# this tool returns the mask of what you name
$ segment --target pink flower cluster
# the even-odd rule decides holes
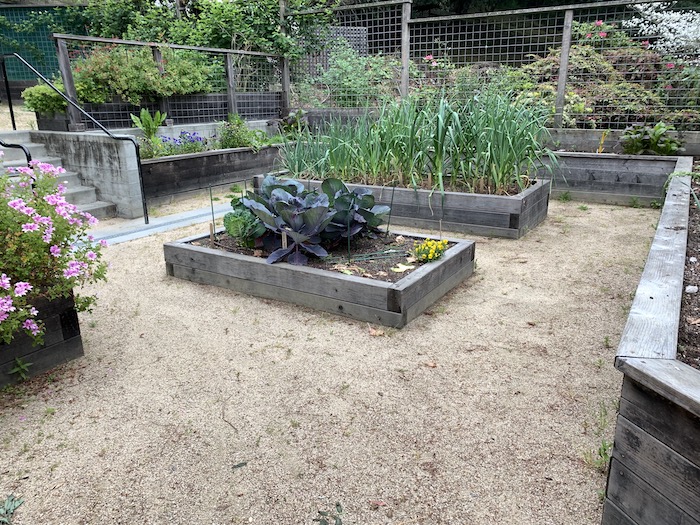
[[[28,282],[16,282],[13,288],[10,278],[3,272],[0,276],[0,289],[7,291],[7,295],[0,295],[0,324],[8,319],[10,313],[17,311],[14,300],[18,297],[23,297],[33,288]],[[39,329],[33,320],[31,327],[26,329],[32,331],[33,335],[37,335]],[[26,312],[33,317],[37,315],[38,311],[32,307]],[[37,333],[33,333],[35,328]],[[27,319],[25,323],[31,319]]]

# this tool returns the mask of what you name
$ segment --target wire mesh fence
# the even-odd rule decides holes
[[[350,108],[376,106],[382,99],[398,97],[401,68],[401,45],[402,35],[401,16],[403,3],[399,1],[357,6],[335,10],[331,16],[326,27],[317,29],[314,38],[316,44],[315,49],[293,64],[291,70],[291,106],[303,108],[320,107],[345,107]],[[307,26],[310,20],[324,12],[308,12],[291,16],[291,25]],[[309,41],[301,41],[301,47],[308,47]]]
[[[684,129],[700,129],[700,57],[697,43],[700,30],[700,18],[673,18],[673,9],[664,11],[645,2],[634,4],[615,2],[582,4],[574,9],[571,29],[565,28],[565,8],[533,9],[508,12],[409,20],[408,28],[410,39],[410,94],[420,98],[436,97],[444,94],[458,101],[488,89],[512,93],[515,98],[541,107],[554,117],[558,83],[561,76],[562,44],[570,39],[563,108],[559,108],[563,127],[621,129],[635,123],[654,123],[662,120]],[[328,37],[316,52],[299,61],[292,69],[292,107],[355,107],[376,106],[399,96],[402,4],[382,1],[375,5],[350,6],[334,12]],[[675,26],[684,23],[695,24],[695,45],[678,45],[679,38],[663,20],[676,20]]]
[[[78,99],[89,113],[106,127],[111,129],[132,126],[131,114],[138,115],[143,107],[152,113],[158,110],[165,113],[177,124],[199,123],[226,120],[228,115],[234,113],[248,120],[278,118],[281,110],[281,77],[279,56],[230,52],[230,78],[227,72],[225,53],[212,51],[122,42],[104,42],[102,38],[89,40],[72,36],[65,40],[73,79]],[[85,120],[89,129],[93,124]]]

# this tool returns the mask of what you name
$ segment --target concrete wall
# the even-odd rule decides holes
[[[140,184],[135,149],[131,141],[117,141],[102,133],[71,133],[40,131],[31,131],[32,142],[43,143],[52,155],[60,156],[63,160],[63,167],[68,170],[78,172],[83,182],[96,188],[99,199],[117,204],[117,217],[128,218],[135,218],[143,216]]]

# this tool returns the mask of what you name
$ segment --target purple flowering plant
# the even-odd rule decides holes
[[[59,181],[64,169],[33,160],[31,167],[7,168],[0,176],[0,290],[0,343],[10,343],[17,333],[26,332],[38,344],[42,343],[44,330],[40,313],[33,304],[36,298],[43,297],[49,300],[69,296],[75,287],[105,279],[106,266],[102,259],[102,250],[106,245],[105,241],[96,242],[87,230],[98,221],[89,214],[81,211],[64,199],[65,187]],[[75,302],[77,311],[89,310],[96,300],[94,295],[75,294]],[[0,152],[0,167],[3,160]]]

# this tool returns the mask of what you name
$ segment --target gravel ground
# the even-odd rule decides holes
[[[14,494],[26,500],[15,515],[14,524],[305,524],[341,503],[343,525],[473,524],[582,525],[600,523],[605,475],[592,464],[602,439],[611,441],[621,376],[612,366],[616,349],[660,211],[553,201],[546,222],[519,241],[477,238],[475,274],[402,330],[380,328],[307,309],[166,277],[161,244],[206,230],[206,224],[173,231],[109,247],[109,281],[97,287],[101,299],[93,314],[81,314],[86,357],[0,396],[0,441],[4,458],[0,470],[0,494]]]

